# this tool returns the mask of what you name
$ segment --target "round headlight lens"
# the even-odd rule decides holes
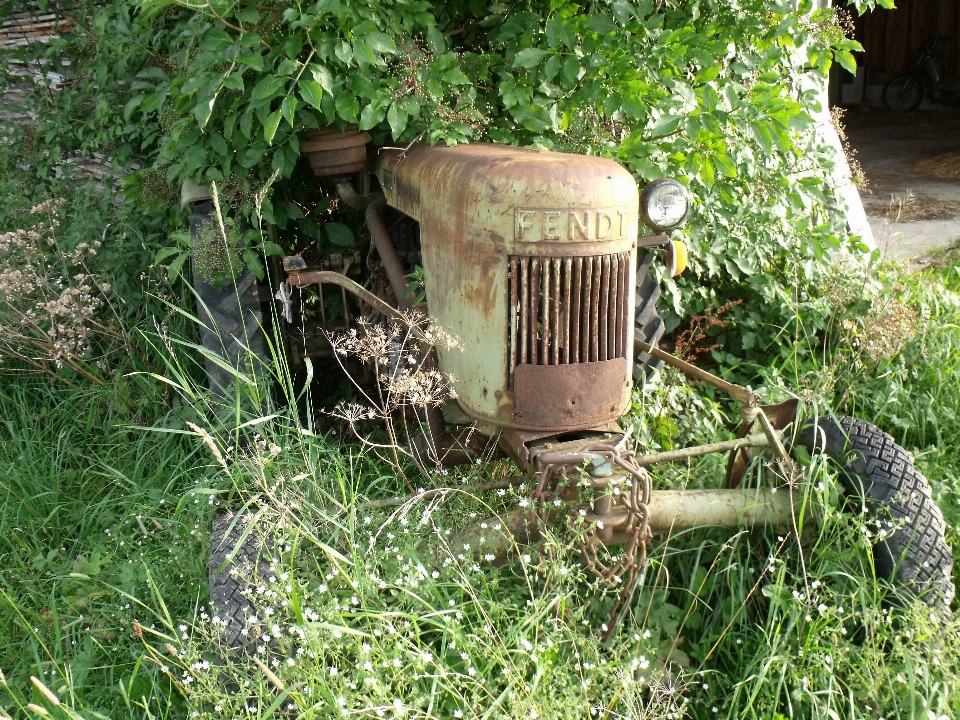
[[[684,187],[677,181],[673,179],[660,179],[649,184],[644,190],[641,196],[640,207],[644,222],[653,229],[659,231],[673,230],[683,224],[689,212],[690,202],[689,197]]]

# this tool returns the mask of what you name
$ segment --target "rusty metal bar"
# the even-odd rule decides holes
[[[620,353],[617,357],[627,357],[627,346],[630,336],[630,319],[628,309],[630,306],[630,293],[633,292],[630,286],[630,253],[624,253],[620,265]]]
[[[635,461],[638,466],[645,467],[658,463],[667,462],[690,458],[718,452],[734,451],[744,448],[757,448],[770,446],[770,441],[765,432],[747,436],[748,437],[739,438],[659,453],[643,455],[636,457]],[[774,436],[778,438],[782,433],[774,431]]]
[[[769,442],[778,458],[788,470],[793,468],[793,462],[780,440],[782,433],[777,432],[771,423],[765,412],[761,409],[757,414],[763,430],[763,434],[768,438]]]
[[[386,199],[381,195],[367,205],[365,213],[365,219],[383,266],[384,270],[397,297],[398,306],[404,310],[410,309],[411,305],[408,289],[408,282],[403,264],[394,247],[380,213],[386,206]]]
[[[621,297],[620,292],[620,277],[622,264],[620,256],[614,255],[611,259],[611,278],[610,337],[608,354],[608,358],[615,358],[620,357],[619,345],[620,339],[620,319],[621,315],[620,308]]]
[[[581,334],[582,342],[581,362],[588,362],[592,360],[590,353],[591,348],[590,337],[594,330],[594,326],[592,322],[592,312],[591,307],[593,272],[594,258],[588,257],[584,266],[584,283],[583,288]]]
[[[345,288],[341,287],[341,298],[343,306],[344,320],[344,328],[345,330],[349,328],[351,323],[351,319],[347,297]]]
[[[543,259],[541,264],[543,281],[543,286],[541,302],[541,310],[540,317],[542,350],[542,365],[550,365],[550,318],[551,292],[551,261],[548,259]]]
[[[372,307],[406,324],[409,323],[401,311],[391,306],[363,287],[341,274],[333,271],[306,271],[308,272],[292,273],[288,276],[288,281],[291,286],[301,287],[313,284],[331,284],[336,285],[351,293]]]
[[[593,262],[593,274],[592,295],[590,301],[591,324],[590,343],[590,361],[600,361],[599,348],[600,320],[599,314],[601,287],[602,263],[599,257]]]
[[[728,528],[768,526],[785,531],[791,527],[794,513],[799,513],[803,498],[803,493],[791,493],[788,488],[743,489],[663,490],[651,492],[649,528],[654,535],[664,535],[683,530],[707,527],[724,527]],[[627,518],[627,511],[614,509],[610,520],[615,526],[624,524]],[[622,540],[615,531],[611,544]],[[619,513],[624,517],[619,523],[615,519]]]
[[[559,313],[562,296],[561,279],[561,259],[552,259],[552,273],[554,277],[555,296],[552,300],[552,335],[551,364],[556,365],[560,364],[559,350],[562,343],[559,327]]]
[[[520,261],[521,276],[520,281],[520,304],[519,308],[520,324],[521,364],[527,364],[529,361],[528,350],[528,292],[530,280],[529,273],[529,260],[523,257]]]
[[[736,400],[751,407],[759,407],[761,400],[760,395],[745,387],[729,382],[646,343],[634,337],[634,347],[680,370],[689,377],[706,382],[727,393]]]
[[[575,265],[571,296],[572,305],[570,310],[571,324],[571,363],[581,363],[581,318],[583,266],[583,258],[577,257],[574,261]]]
[[[329,330],[325,308],[325,301],[322,283],[318,283],[318,293],[322,324],[324,331]]]
[[[510,328],[509,345],[510,360],[508,364],[508,375],[512,378],[515,366],[519,363],[518,328],[517,306],[518,292],[518,274],[519,270],[517,258],[510,258],[510,279],[509,302],[508,310],[509,314],[509,324]]]
[[[562,322],[563,326],[563,350],[562,363],[567,364],[571,363],[570,332],[572,319],[571,316],[571,305],[572,301],[571,292],[572,278],[571,280],[572,264],[572,259],[568,257],[564,261],[564,283],[563,298],[564,318]]]
[[[647,505],[649,512],[649,529],[655,535],[665,535],[687,530],[708,527],[745,528],[770,527],[779,530],[789,530],[802,508],[804,497],[801,492],[792,493],[788,488],[776,489],[748,489],[654,490]],[[544,521],[536,513],[518,509],[467,527],[458,534],[456,543],[466,542],[480,553],[493,554],[501,564],[516,547],[540,539],[539,528]],[[628,539],[623,531],[630,517],[628,510],[622,506],[601,517],[588,511],[584,519],[588,523],[603,522],[606,527],[613,527],[614,531],[603,544],[620,545]],[[819,522],[820,518],[808,504],[805,509],[804,524]],[[546,521],[558,520],[567,510],[547,514]]]
[[[608,352],[610,324],[609,320],[610,304],[610,293],[611,259],[609,255],[604,255],[600,263],[601,271],[601,277],[599,299],[598,316],[600,320],[600,331],[598,335],[598,360],[606,360],[611,358]]]
[[[538,315],[540,284],[540,259],[534,258],[531,263],[530,282],[530,305],[529,310],[530,332],[530,362],[535,365],[539,363],[538,341],[537,337]]]
[[[655,464],[701,456],[713,453],[733,451],[745,448],[757,448],[766,447],[771,444],[768,437],[764,432],[748,436],[675,450],[638,456],[632,461],[639,467],[645,467]],[[577,449],[568,449],[561,451],[534,453],[534,457],[539,469],[548,464],[565,465],[582,462],[586,459],[596,467],[610,462],[602,453],[585,452]],[[774,435],[778,440],[783,433],[775,430]],[[583,441],[583,446],[589,445],[589,441]]]

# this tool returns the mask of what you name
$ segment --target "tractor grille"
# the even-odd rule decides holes
[[[628,306],[629,252],[602,256],[557,258],[510,256],[509,290],[511,381],[514,367],[521,365],[556,365],[602,361],[625,357],[628,338],[627,310]]]

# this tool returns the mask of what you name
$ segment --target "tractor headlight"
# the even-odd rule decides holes
[[[672,230],[683,224],[689,212],[690,202],[689,197],[684,187],[674,179],[664,178],[652,182],[645,187],[640,199],[640,213],[645,224],[659,232]]]

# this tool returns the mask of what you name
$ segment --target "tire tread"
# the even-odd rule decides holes
[[[942,512],[933,500],[929,482],[914,466],[912,458],[890,435],[871,424],[857,418],[841,417],[824,417],[807,424],[799,433],[799,441],[813,451],[823,451],[842,464],[847,472],[842,475],[846,490],[855,497],[863,497],[867,508],[881,521],[903,521],[903,526],[874,546],[876,573],[891,580],[911,594],[920,597],[929,605],[949,606],[956,592],[952,580],[953,557],[945,538],[945,523]]]

